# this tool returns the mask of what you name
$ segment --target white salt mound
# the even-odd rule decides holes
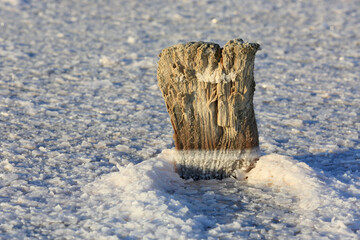
[[[323,183],[318,178],[316,173],[305,163],[294,160],[289,157],[276,154],[272,154],[261,157],[256,164],[256,167],[246,174],[248,183],[253,184],[267,185],[274,188],[283,189],[294,195],[300,199],[300,207],[305,209],[312,210],[318,207],[320,203],[319,197]]]

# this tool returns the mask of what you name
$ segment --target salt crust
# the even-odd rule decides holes
[[[104,201],[108,208],[120,213],[121,218],[120,222],[123,230],[133,237],[148,236],[159,238],[178,235],[179,239],[195,238],[201,238],[205,236],[201,229],[208,227],[214,228],[208,233],[210,238],[217,236],[220,226],[223,231],[247,231],[243,221],[252,217],[245,214],[253,208],[254,212],[258,205],[258,197],[268,199],[267,206],[274,204],[278,207],[278,211],[293,212],[297,217],[287,220],[296,222],[301,230],[313,226],[317,231],[326,232],[330,234],[340,234],[346,238],[353,238],[357,235],[345,225],[349,219],[336,215],[345,208],[350,210],[353,206],[353,199],[345,200],[333,189],[331,180],[312,169],[306,164],[282,155],[274,154],[262,156],[257,163],[254,169],[247,173],[239,169],[236,176],[242,176],[237,180],[232,179],[205,181],[197,183],[190,180],[181,179],[175,171],[176,150],[165,150],[157,157],[136,165],[118,166],[119,172],[110,173],[83,188],[89,207]],[[240,214],[233,222],[216,226],[210,216],[198,211],[202,207],[209,209],[213,207],[222,209],[222,199],[220,192],[224,193],[228,190],[226,184],[237,184],[242,190],[237,193],[244,205],[244,215]],[[312,238],[316,232],[301,232],[302,238]],[[283,229],[282,219],[272,224],[274,228]],[[201,192],[203,204],[191,197]],[[267,221],[268,217],[258,214],[258,221]],[[317,218],[323,215],[329,216],[329,221]],[[195,186],[208,186],[203,189]],[[287,217],[292,218],[289,214],[283,213]],[[167,230],[160,227],[167,225]],[[221,210],[228,215],[227,210]],[[156,225],[150,224],[154,222],[159,223]],[[236,196],[228,193],[232,198]],[[119,197],[117,201],[113,200]]]
[[[184,1],[87,1],[34,1],[0,0],[0,139],[0,239],[11,239],[210,239],[360,239],[360,190],[359,139],[359,60],[358,1],[333,0],[303,1],[248,1],[245,8],[243,1],[222,1],[221,6],[215,1],[198,0],[189,4]],[[227,40],[238,36],[261,43],[263,50],[257,54],[254,74],[257,85],[254,102],[260,137],[260,148],[265,156],[276,153],[307,164],[312,170],[307,177],[320,182],[313,190],[320,199],[318,207],[310,211],[300,207],[302,200],[299,192],[285,186],[267,185],[267,181],[252,184],[230,178],[219,181],[183,181],[172,171],[168,176],[154,167],[156,161],[148,160],[162,150],[172,146],[172,131],[160,92],[156,86],[156,64],[159,50],[177,43],[202,40],[224,44]],[[114,164],[134,169],[126,175],[133,181],[126,190],[102,179],[115,171],[114,175],[120,174]],[[110,189],[106,195],[89,191],[85,185]],[[115,63],[110,68],[100,63],[103,55]],[[146,165],[153,172],[161,177],[149,177],[144,169]],[[146,217],[138,216],[138,209],[146,209]],[[166,181],[174,177],[179,180],[166,185]],[[96,148],[98,142],[106,143],[106,147]],[[238,179],[247,179],[243,171]],[[214,18],[218,19],[216,25],[209,23]],[[164,187],[154,186],[163,180]],[[287,174],[285,169],[277,174]],[[165,161],[166,167],[174,168]]]

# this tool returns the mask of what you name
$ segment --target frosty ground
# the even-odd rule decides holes
[[[360,143],[359,139],[360,87],[360,2],[356,0],[324,1],[220,1],[122,1],[108,0],[60,1],[0,0],[0,239],[257,239],[360,239]],[[262,49],[257,55],[255,65],[255,80],[257,84],[254,101],[259,131],[262,156],[247,178],[203,181],[183,181],[174,171],[171,161],[173,154],[172,129],[156,79],[157,56],[161,49],[179,43],[198,40],[215,42],[221,45],[234,38],[261,43]]]

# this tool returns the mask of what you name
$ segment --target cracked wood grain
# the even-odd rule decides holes
[[[260,49],[259,44],[245,42],[240,39],[231,40],[222,48],[216,43],[194,42],[179,44],[162,50],[158,64],[158,84],[163,95],[174,131],[174,140],[176,149],[183,151],[195,150],[208,151],[240,151],[248,149],[254,149],[259,146],[258,133],[253,104],[253,97],[255,89],[254,72],[255,53]]]

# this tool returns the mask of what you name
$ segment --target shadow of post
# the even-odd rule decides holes
[[[360,171],[360,149],[351,148],[343,151],[334,152],[330,153],[321,153],[311,154],[311,153],[304,155],[297,156],[293,156],[294,159],[301,162],[305,162],[308,165],[315,170],[323,171],[325,175],[330,176],[328,175],[334,176],[338,176],[342,175],[347,172],[353,172]]]

